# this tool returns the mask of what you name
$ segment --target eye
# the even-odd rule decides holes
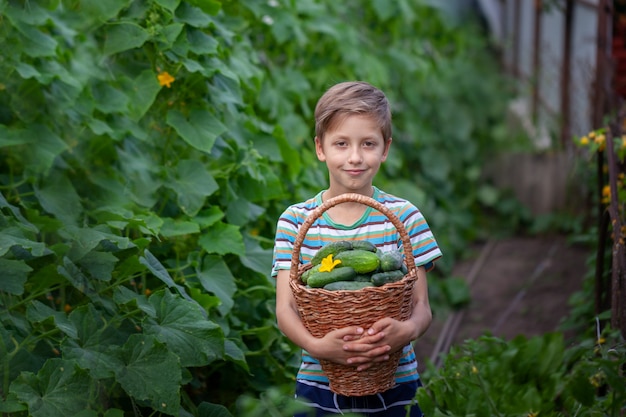
[[[367,148],[375,147],[377,146],[377,142],[376,141],[372,141],[368,140],[363,143],[363,146]]]

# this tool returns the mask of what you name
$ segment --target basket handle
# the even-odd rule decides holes
[[[405,256],[405,260],[409,273],[413,274],[415,269],[415,262],[412,251],[412,245],[405,228],[404,225],[392,211],[376,200],[370,197],[355,193],[347,193],[331,198],[323,203],[311,212],[303,223],[299,230],[294,243],[291,262],[290,277],[294,281],[298,279],[299,265],[299,257],[302,244],[307,232],[314,222],[327,210],[339,204],[346,202],[357,202],[372,207],[380,212],[388,218],[399,232],[403,245]]]

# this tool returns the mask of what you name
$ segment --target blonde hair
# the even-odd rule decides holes
[[[328,89],[319,99],[315,109],[315,132],[317,137],[322,140],[326,132],[348,115],[366,115],[374,118],[380,127],[384,140],[390,140],[392,132],[390,105],[384,93],[379,89],[366,82],[358,81],[351,81],[337,84]]]

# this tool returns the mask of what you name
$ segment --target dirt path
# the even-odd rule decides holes
[[[560,322],[569,312],[568,300],[572,294],[580,290],[587,270],[586,263],[590,254],[588,249],[569,244],[563,236],[547,236],[543,237],[518,237],[488,242],[476,248],[476,257],[459,263],[454,269],[453,276],[466,278],[471,287],[472,302],[464,309],[453,313],[436,315],[430,329],[416,344],[417,357],[422,359],[422,370],[427,358],[438,364],[438,352],[449,350],[450,346],[461,343],[467,339],[474,339],[487,332],[506,339],[510,339],[520,334],[530,337],[558,329]]]

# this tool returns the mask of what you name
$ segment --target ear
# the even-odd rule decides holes
[[[320,138],[316,136],[314,140],[315,142],[316,155],[317,155],[319,161],[324,162],[326,159],[323,149],[322,143]]]
[[[383,152],[381,159],[381,162],[384,162],[387,158],[389,152],[390,146],[392,142],[392,138],[390,137],[385,143],[384,149]]]

